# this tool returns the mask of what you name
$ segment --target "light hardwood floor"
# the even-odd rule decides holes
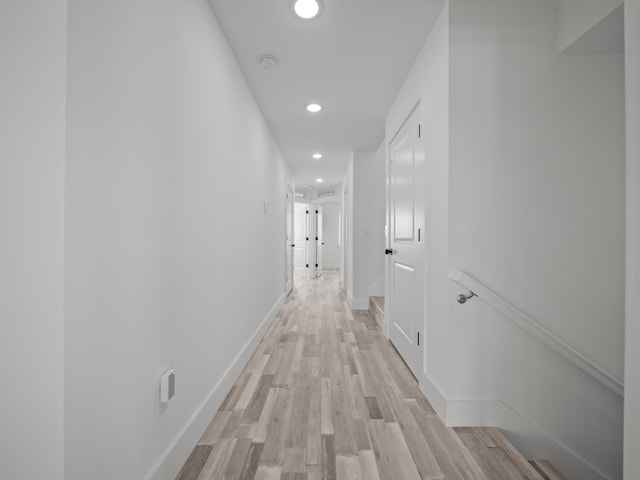
[[[418,388],[417,382],[390,343],[384,338],[378,325],[367,312],[351,312],[340,289],[337,273],[328,273],[315,280],[300,280],[263,340],[179,474],[178,480],[431,480],[541,480],[545,478],[515,451],[497,430],[489,428],[446,428]]]

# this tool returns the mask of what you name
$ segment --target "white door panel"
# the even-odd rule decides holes
[[[393,237],[395,241],[414,241],[415,214],[415,167],[413,130],[405,133],[398,140],[393,157],[393,177],[392,181],[394,198],[393,211],[394,221]]]
[[[388,239],[389,265],[388,291],[389,297],[386,301],[389,309],[389,338],[416,376],[420,375],[423,356],[423,346],[424,340],[420,341],[424,319],[424,244],[419,232],[424,230],[424,193],[425,157],[419,121],[419,109],[414,109],[389,146],[388,184],[389,192],[389,230],[390,234]]]
[[[395,292],[394,303],[394,308],[392,318],[395,326],[404,336],[407,342],[413,344],[416,339],[412,336],[417,330],[416,328],[413,308],[413,298],[415,286],[415,268],[395,262],[394,261],[393,290]]]
[[[316,277],[318,277],[322,274],[323,268],[323,247],[324,243],[323,236],[323,215],[321,206],[316,206],[315,213],[316,211],[316,273]]]
[[[307,266],[308,262],[307,255],[307,216],[308,206],[305,204],[295,203],[294,210],[294,245],[293,249],[294,263],[294,277],[306,278],[308,269]]]

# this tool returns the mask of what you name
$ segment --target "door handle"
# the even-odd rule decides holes
[[[391,249],[385,249],[385,254],[387,255],[391,255],[393,254],[393,250]]]
[[[291,247],[294,248],[295,246],[295,244],[292,244]]]

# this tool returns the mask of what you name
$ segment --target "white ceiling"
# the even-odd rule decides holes
[[[209,0],[213,11],[235,55],[284,157],[294,176],[297,187],[320,186],[314,180],[319,177],[324,179],[323,186],[340,184],[352,150],[376,150],[384,136],[384,119],[445,0],[322,0],[322,12],[316,19],[305,21],[293,16],[290,0]],[[259,58],[265,54],[276,56],[280,62],[278,70],[266,71],[260,67]],[[323,112],[313,115],[306,112],[305,105],[313,102],[324,105]],[[320,161],[310,158],[313,152],[320,152],[325,156]]]

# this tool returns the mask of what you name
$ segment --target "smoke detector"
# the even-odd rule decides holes
[[[264,55],[259,58],[259,63],[262,69],[266,71],[272,71],[278,69],[279,65],[279,60],[275,57],[271,55]]]

